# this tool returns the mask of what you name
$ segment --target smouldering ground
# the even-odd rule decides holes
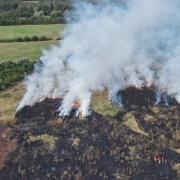
[[[180,163],[179,159],[180,155],[180,131],[179,127],[180,119],[180,106],[164,108],[155,106],[145,108],[134,106],[128,109],[119,109],[111,105],[107,97],[107,92],[93,94],[91,107],[94,111],[91,117],[84,119],[71,117],[66,119],[57,118],[54,107],[59,104],[59,100],[46,100],[31,107],[27,107],[17,115],[17,124],[14,126],[5,126],[6,123],[11,124],[15,122],[15,108],[24,93],[23,83],[19,83],[14,87],[0,93],[0,119],[4,126],[0,126],[0,144],[2,148],[0,152],[0,176],[7,180],[11,175],[17,175],[18,179],[29,177],[35,180],[34,176],[43,179],[51,177],[59,177],[59,171],[64,178],[71,177],[87,177],[95,173],[99,176],[103,175],[109,177],[114,177],[124,179],[131,177],[146,179],[149,173],[153,176],[159,177],[159,173],[163,174],[164,179],[180,179]],[[158,164],[153,161],[153,157],[158,152],[163,152],[168,160],[168,164]],[[79,168],[79,173],[74,175],[74,165]],[[102,167],[104,167],[104,171],[101,172]],[[13,132],[16,132],[14,136]]]
[[[0,105],[1,103],[0,110],[0,123],[4,124],[11,123],[15,123],[15,120],[16,108],[20,100],[25,92],[25,90],[22,81],[15,86],[4,91],[0,92]],[[92,110],[103,116],[108,116],[112,117],[117,115],[117,114],[122,110],[112,105],[108,99],[108,94],[105,90],[104,92],[98,93],[99,92],[93,94],[91,105]],[[129,113],[128,113],[124,116],[122,124],[123,124],[128,127],[135,132],[143,135],[148,136],[148,133],[147,133],[140,127],[139,126],[136,119],[131,112]],[[151,124],[155,123],[157,120],[154,116],[150,115],[149,116],[148,112],[144,118],[144,122]],[[160,111],[158,107],[152,107],[152,111],[155,115],[158,114],[163,118],[165,119],[167,117],[162,116]],[[177,132],[177,137],[179,137],[180,139],[180,131]],[[180,149],[177,148],[176,151],[180,152]]]
[[[21,38],[26,36],[31,37],[35,35],[41,37],[41,36],[45,36],[54,39],[50,41],[29,42],[20,42],[4,43],[0,43],[0,62],[5,61],[16,61],[23,58],[28,58],[32,60],[39,58],[41,54],[43,49],[48,47],[52,44],[54,44],[58,41],[55,40],[60,36],[60,32],[64,29],[64,25],[60,24],[55,24],[57,25],[33,25],[13,26],[0,26],[0,39],[9,39],[13,38],[22,37]]]
[[[15,86],[4,91],[0,92],[0,105],[1,103],[0,110],[0,122],[6,123],[7,122],[13,122],[14,124],[15,119],[16,107],[23,95],[25,90],[24,89],[22,81],[21,83],[19,83]],[[113,116],[117,114],[119,110],[115,107],[111,105],[111,104],[108,100],[107,96],[107,92],[102,92],[104,93],[95,93],[93,97],[92,98],[92,104],[91,102],[92,109],[102,115],[106,115]]]
[[[0,172],[0,176],[8,180],[12,175],[19,179],[26,179],[27,177],[31,179],[67,179],[132,179],[136,180],[143,179],[171,179],[175,180],[180,178],[180,174],[179,133],[179,124],[180,108],[178,105],[166,108],[150,106],[145,108],[144,106],[133,106],[119,110],[118,113],[108,114],[108,109],[111,109],[111,105],[106,102],[106,93],[98,93],[93,98],[93,108],[107,115],[103,116],[95,112],[89,117],[84,119],[73,116],[61,119],[57,117],[56,109],[59,105],[59,100],[47,99],[31,107],[24,107],[17,115],[17,125],[15,130],[17,139],[11,142],[12,146],[16,148],[12,153],[6,154],[6,160],[2,159]],[[159,163],[157,160],[159,152],[162,156]],[[109,112],[115,112],[113,109]]]

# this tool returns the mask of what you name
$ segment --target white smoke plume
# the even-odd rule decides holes
[[[158,91],[164,91],[173,96],[180,102],[180,14],[180,0],[128,0],[123,3],[112,3],[112,1],[103,1],[97,4],[83,3],[76,4],[74,12],[71,14],[76,17],[70,18],[71,22],[66,26],[63,35],[63,40],[49,49],[44,51],[39,63],[36,66],[33,74],[26,78],[25,84],[26,86],[26,93],[16,110],[19,110],[26,105],[31,105],[47,97],[56,98],[63,98],[62,104],[59,109],[60,115],[64,116],[68,115],[71,111],[73,103],[78,101],[81,105],[79,109],[83,116],[89,115],[89,107],[91,100],[92,91],[101,91],[105,89],[109,89],[110,95],[129,86],[139,87],[152,85],[156,87]]]

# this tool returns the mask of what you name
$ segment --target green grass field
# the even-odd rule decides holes
[[[13,38],[29,36],[31,37],[35,35],[40,36],[44,36],[53,38],[57,38],[59,36],[59,32],[64,28],[64,25],[57,24],[53,25],[55,24],[51,25],[29,25],[11,26],[0,26],[0,39],[9,39]]]
[[[41,41],[37,42],[26,42],[4,43],[0,43],[0,62],[5,61],[16,61],[25,58],[27,58],[31,60],[34,60],[40,57],[43,50],[44,49],[48,47],[52,44],[55,44],[55,41]]]
[[[0,62],[5,61],[16,61],[23,58],[28,58],[32,60],[39,58],[41,54],[43,49],[48,47],[52,44],[56,44],[56,38],[60,36],[60,32],[64,29],[64,25],[57,24],[55,25],[32,25],[12,26],[0,26],[0,39],[7,39],[27,36],[31,37],[35,35],[38,36],[44,36],[49,37],[54,39],[51,41],[28,42],[20,42],[4,43],[0,43]]]

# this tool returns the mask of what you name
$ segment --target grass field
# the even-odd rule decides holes
[[[40,36],[44,36],[53,38],[57,38],[59,36],[59,32],[63,29],[64,25],[58,24],[54,24],[56,25],[29,25],[11,26],[0,26],[0,39],[7,39],[21,37],[29,36],[31,37],[35,35]]]
[[[40,41],[38,42],[23,42],[5,43],[0,43],[0,62],[5,61],[16,61],[23,58],[28,58],[32,60],[39,58],[43,50],[44,49],[48,47],[52,44],[55,44],[55,41]]]
[[[54,39],[51,41],[28,42],[20,42],[4,43],[0,43],[0,62],[5,61],[16,61],[23,58],[28,58],[32,60],[39,58],[41,54],[43,49],[48,47],[52,44],[56,44],[56,38],[60,36],[60,32],[64,29],[64,25],[23,25],[21,26],[0,26],[0,39],[7,39],[27,36],[31,37],[35,35],[38,36],[44,36],[49,37]]]

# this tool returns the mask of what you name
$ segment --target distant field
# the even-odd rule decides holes
[[[35,35],[38,36],[44,36],[51,37],[56,39],[59,35],[59,33],[64,27],[64,25],[58,24],[52,25],[29,25],[11,26],[0,26],[0,39],[7,39],[21,37],[30,36],[30,37]]]
[[[15,61],[24,58],[28,58],[32,60],[39,58],[41,54],[43,49],[48,47],[52,44],[56,43],[56,38],[59,37],[60,31],[62,31],[64,27],[64,25],[24,25],[20,26],[0,26],[0,39],[7,39],[27,36],[31,37],[35,35],[38,36],[44,36],[49,37],[55,39],[51,41],[27,42],[22,42],[4,43],[0,43],[0,62],[5,61]]]
[[[23,58],[28,58],[32,60],[39,58],[43,50],[44,49],[50,46],[50,45],[55,43],[55,41],[40,41],[38,42],[24,42],[6,43],[0,43],[0,62],[5,61],[16,61]]]

